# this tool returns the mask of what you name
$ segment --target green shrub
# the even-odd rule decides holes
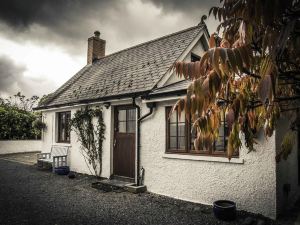
[[[0,140],[13,140],[36,139],[41,139],[41,129],[34,125],[34,121],[38,120],[41,116],[39,114],[28,111],[23,110],[13,106],[5,105],[0,105]]]

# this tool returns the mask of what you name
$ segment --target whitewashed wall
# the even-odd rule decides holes
[[[197,156],[179,156],[180,159],[166,158],[171,154],[165,155],[165,106],[174,104],[170,102],[167,104],[163,103],[159,103],[152,117],[142,123],[141,158],[141,164],[145,169],[145,183],[149,191],[160,194],[180,199],[206,204],[212,204],[214,200],[223,199],[229,199],[235,201],[239,210],[246,210],[251,212],[260,213],[271,218],[276,218],[276,200],[275,147],[275,136],[268,139],[261,137],[259,146],[256,146],[256,152],[247,153],[247,149],[243,148],[240,153],[240,159],[235,161],[238,163],[230,163],[225,158],[225,162],[213,162],[208,160],[216,160],[216,157],[203,157],[204,161],[197,161]],[[144,106],[144,114],[147,111]],[[239,163],[244,160],[243,164]]]
[[[298,183],[298,156],[299,152],[298,147],[298,140],[296,137],[296,141],[293,149],[287,160],[281,160],[277,165],[277,205],[278,213],[284,213],[284,211],[290,208],[294,204],[297,199],[298,201],[300,191],[300,187]],[[277,129],[275,136],[276,138],[276,149],[278,153],[281,148],[281,143],[285,134],[289,129],[290,122],[286,118],[282,117],[278,124]],[[289,184],[291,188],[290,194],[285,193],[283,189],[284,184]]]
[[[32,152],[41,151],[42,145],[42,141],[40,140],[9,140],[7,141],[0,141],[0,155],[3,154],[19,153],[26,152]]]
[[[74,107],[70,108],[63,108],[63,109],[47,111],[43,112],[44,120],[47,125],[47,129],[43,135],[43,143],[42,152],[50,152],[52,145],[58,145],[69,146],[70,148],[68,159],[70,168],[73,171],[87,174],[91,174],[84,159],[81,153],[80,143],[75,132],[71,130],[71,140],[70,144],[66,143],[57,143],[56,133],[56,118],[57,112],[71,111],[71,116],[75,115],[73,114],[81,107]],[[103,107],[103,114],[104,122],[106,125],[105,138],[103,145],[103,150],[104,148],[103,154],[102,177],[109,177],[111,173],[110,154],[111,156],[111,132],[112,132],[110,124],[111,124],[111,107],[107,109]]]
[[[247,154],[247,148],[241,150],[239,159],[233,159],[230,164],[226,158],[210,157],[184,156],[165,154],[165,106],[174,104],[174,102],[168,102],[166,103],[158,103],[157,107],[152,115],[142,122],[141,132],[141,164],[145,169],[145,183],[150,192],[199,203],[210,204],[214,201],[220,199],[230,199],[237,202],[238,209],[262,214],[271,218],[276,218],[276,174],[275,151],[275,135],[267,140],[261,134],[259,145],[255,147],[257,151]],[[109,177],[112,173],[112,144],[113,133],[112,124],[113,106],[108,109],[103,108],[104,120],[107,127],[105,136],[103,158],[103,177]],[[80,144],[77,140],[76,134],[72,130],[71,137],[69,160],[71,170],[82,173],[90,174],[85,162],[80,152]],[[43,136],[43,151],[50,151],[51,145],[56,144],[60,144],[55,142],[55,121],[56,111],[44,112],[46,122],[48,127]],[[142,104],[142,115],[148,112],[145,104]],[[79,107],[71,109],[73,115]],[[61,109],[60,111],[65,111],[70,109]],[[116,106],[121,103],[115,103]]]

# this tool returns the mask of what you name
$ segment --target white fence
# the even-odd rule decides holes
[[[42,141],[40,140],[6,140],[4,141],[0,141],[0,155],[3,154],[19,153],[24,152],[30,152],[41,151],[42,145]]]

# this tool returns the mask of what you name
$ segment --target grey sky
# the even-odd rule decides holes
[[[207,14],[211,6],[218,5],[219,1],[197,0],[186,1],[174,0],[166,0],[162,1],[154,0],[113,0],[107,1],[101,0],[0,0],[0,7],[0,87],[0,95],[11,95],[20,90],[27,95],[37,94],[41,95],[51,92],[69,78],[86,63],[86,56],[87,38],[91,36],[94,30],[100,30],[102,38],[107,41],[106,48],[108,54],[121,49],[171,33],[197,24],[203,14]],[[210,33],[216,29],[216,22],[211,17],[207,22]]]

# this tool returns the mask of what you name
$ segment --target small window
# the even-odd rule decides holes
[[[57,139],[58,141],[56,142],[69,143],[70,143],[70,126],[71,112],[69,111],[65,112],[61,112],[57,113],[58,123],[58,128]]]
[[[200,61],[201,57],[193,53],[191,53],[191,62],[193,62]]]
[[[136,110],[133,108],[128,108],[126,109],[119,109],[117,115],[118,113],[117,120],[118,121],[117,124],[116,131],[120,133],[135,133],[136,125]]]
[[[213,145],[213,150],[205,150],[200,144],[199,149],[195,149],[194,142],[197,136],[197,133],[195,129],[192,129],[192,123],[186,119],[184,112],[182,114],[180,118],[177,110],[170,115],[171,107],[166,107],[166,153],[179,153],[198,154],[211,155],[215,155],[226,156],[226,151],[227,143],[229,132],[225,120],[225,113],[222,114],[221,119],[221,124],[219,132],[219,136],[217,140]]]

